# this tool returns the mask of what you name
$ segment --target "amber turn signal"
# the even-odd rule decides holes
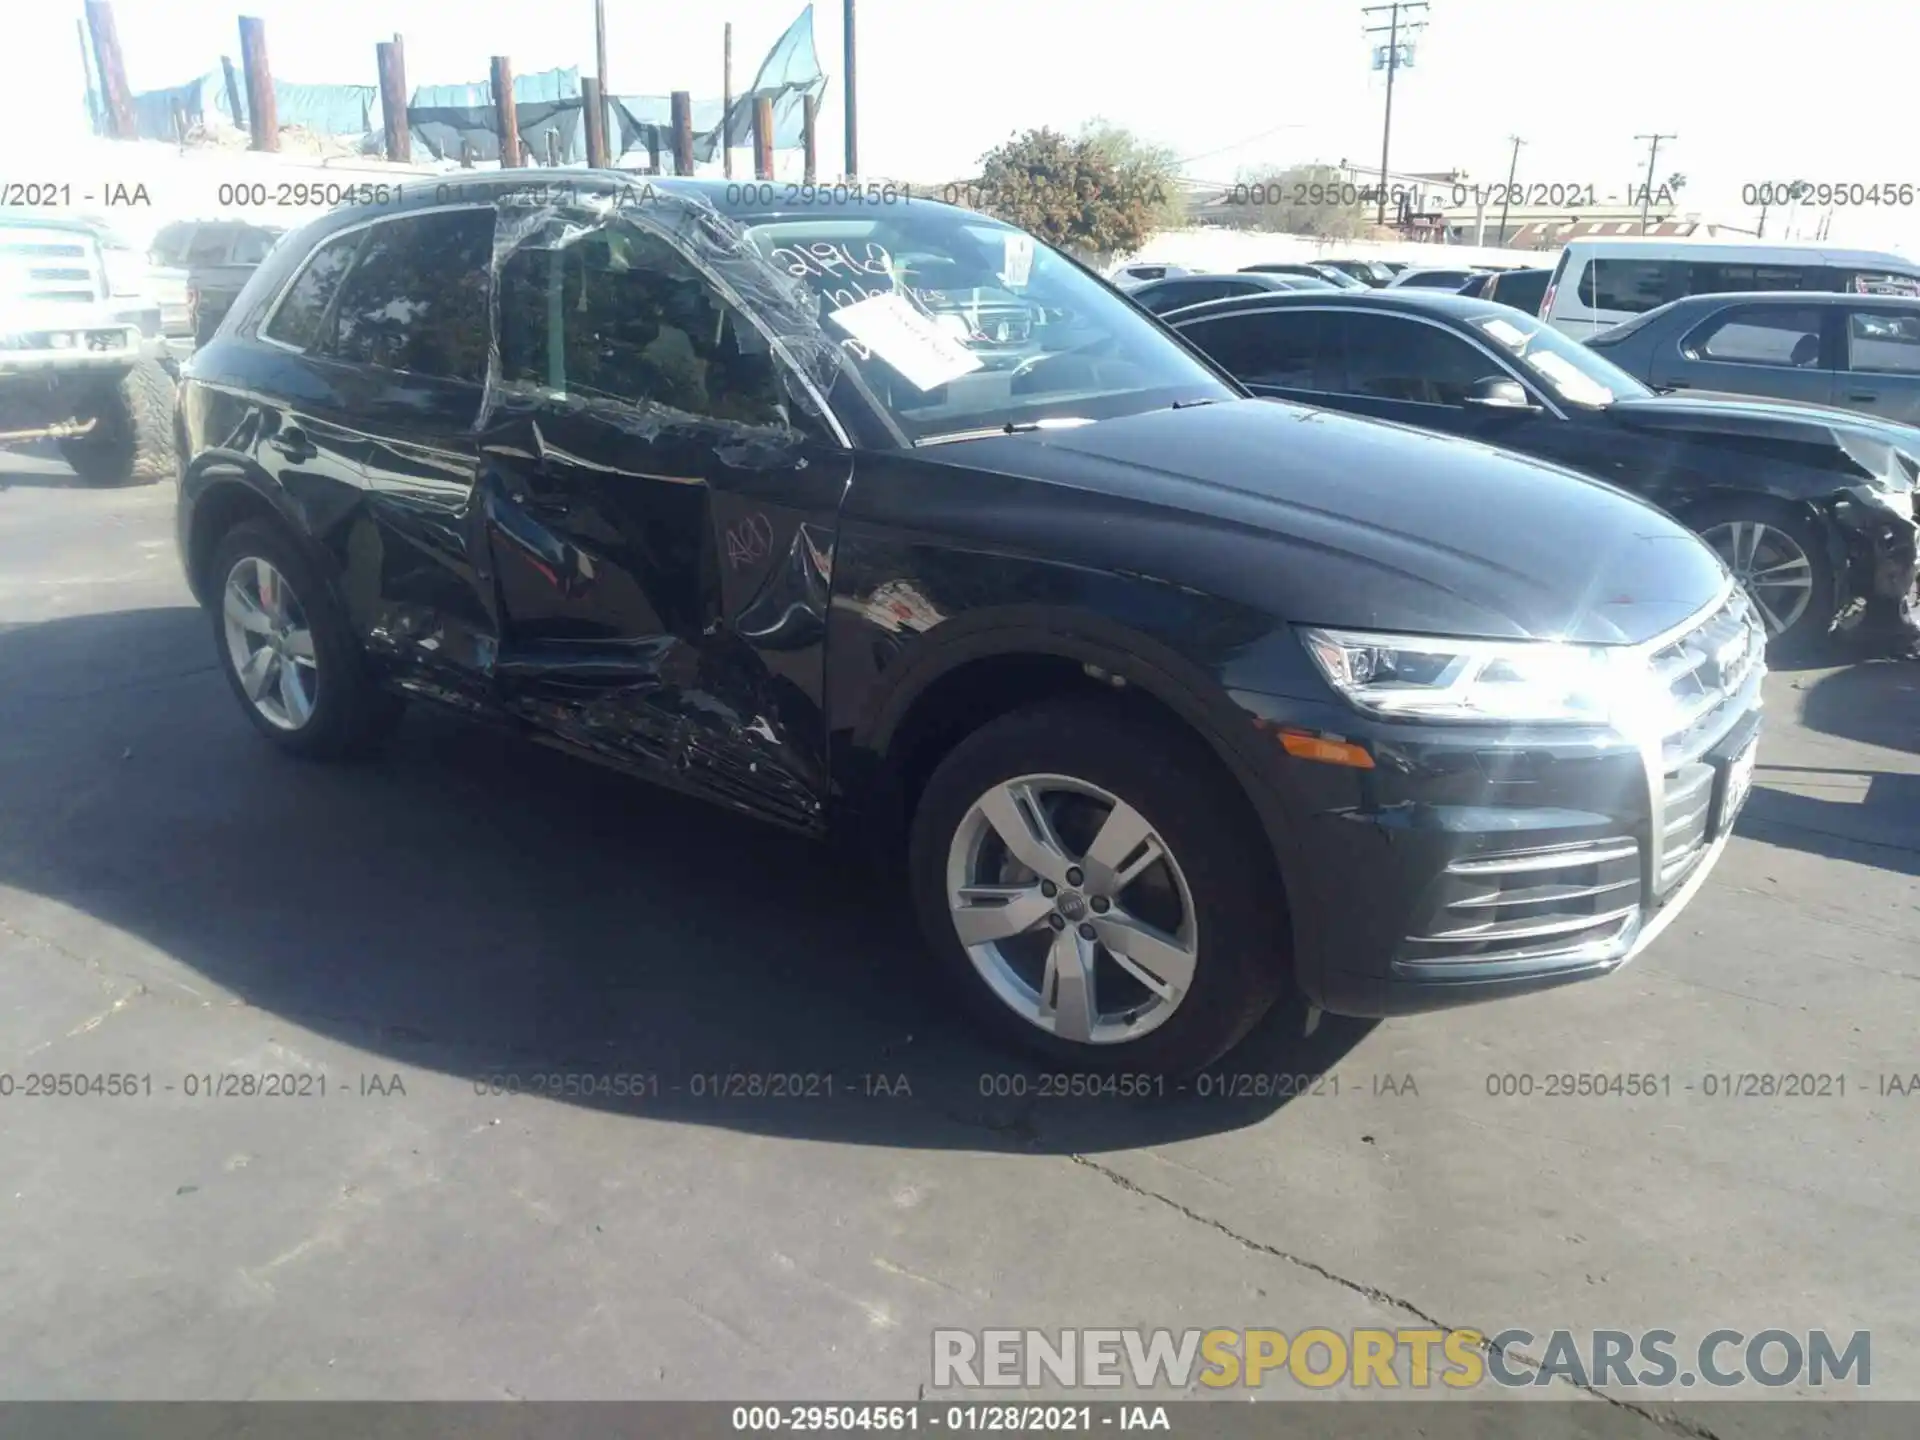
[[[1305,732],[1287,730],[1280,732],[1280,739],[1287,753],[1298,758],[1363,769],[1374,769],[1374,760],[1370,753],[1360,745],[1342,740],[1325,738]]]

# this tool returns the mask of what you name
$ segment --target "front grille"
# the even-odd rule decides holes
[[[1403,961],[1480,963],[1550,957],[1619,938],[1638,912],[1641,884],[1641,847],[1634,838],[1619,836],[1573,844],[1457,859],[1447,866],[1426,912],[1430,920],[1423,933],[1406,937],[1401,954]]]
[[[1724,604],[1698,626],[1657,651],[1649,660],[1670,707],[1663,730],[1663,766],[1669,776],[1685,764],[1699,758],[1723,733],[1742,708],[1742,692],[1756,668],[1764,665],[1765,634],[1744,591],[1736,586]]]
[[[1664,894],[1686,876],[1705,851],[1715,771],[1711,765],[1695,762],[1683,766],[1677,771],[1665,777],[1660,870],[1655,889]]]
[[[35,301],[91,303],[105,296],[94,243],[88,238],[65,231],[10,226],[0,231],[6,238],[0,240],[0,291],[13,297]]]

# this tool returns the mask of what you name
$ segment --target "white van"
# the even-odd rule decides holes
[[[1673,300],[1704,293],[1814,291],[1920,295],[1920,266],[1899,256],[1877,252],[1837,249],[1815,244],[1722,243],[1658,237],[1578,240],[1565,244],[1542,301],[1540,317],[1579,341]]]

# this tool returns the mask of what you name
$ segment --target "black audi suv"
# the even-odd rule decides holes
[[[1187,1070],[1232,1046],[1288,986],[1325,1011],[1382,1017],[1608,974],[1652,942],[1707,876],[1747,793],[1756,748],[1763,632],[1714,552],[1647,504],[1549,466],[1396,426],[1259,400],[1073,260],[986,216],[921,200],[860,204],[774,188],[523,170],[322,217],[279,246],[187,369],[178,542],[227,679],[253,728],[289,753],[332,757],[365,752],[414,700],[450,708],[809,835],[851,830],[912,895],[932,958],[984,1024],[1050,1059],[1111,1069]]]

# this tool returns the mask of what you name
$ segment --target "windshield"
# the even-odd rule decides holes
[[[1047,421],[1104,419],[1196,400],[1233,398],[1233,390],[1113,290],[1022,231],[979,216],[931,205],[921,208],[902,204],[879,216],[816,216],[743,222],[759,255],[806,285],[821,304],[823,322],[907,439],[918,444]]]
[[[1535,378],[1564,402],[1602,408],[1619,400],[1646,396],[1653,393],[1636,379],[1581,344],[1525,314],[1511,310],[1473,316],[1470,323],[1495,344],[1526,367]]]

